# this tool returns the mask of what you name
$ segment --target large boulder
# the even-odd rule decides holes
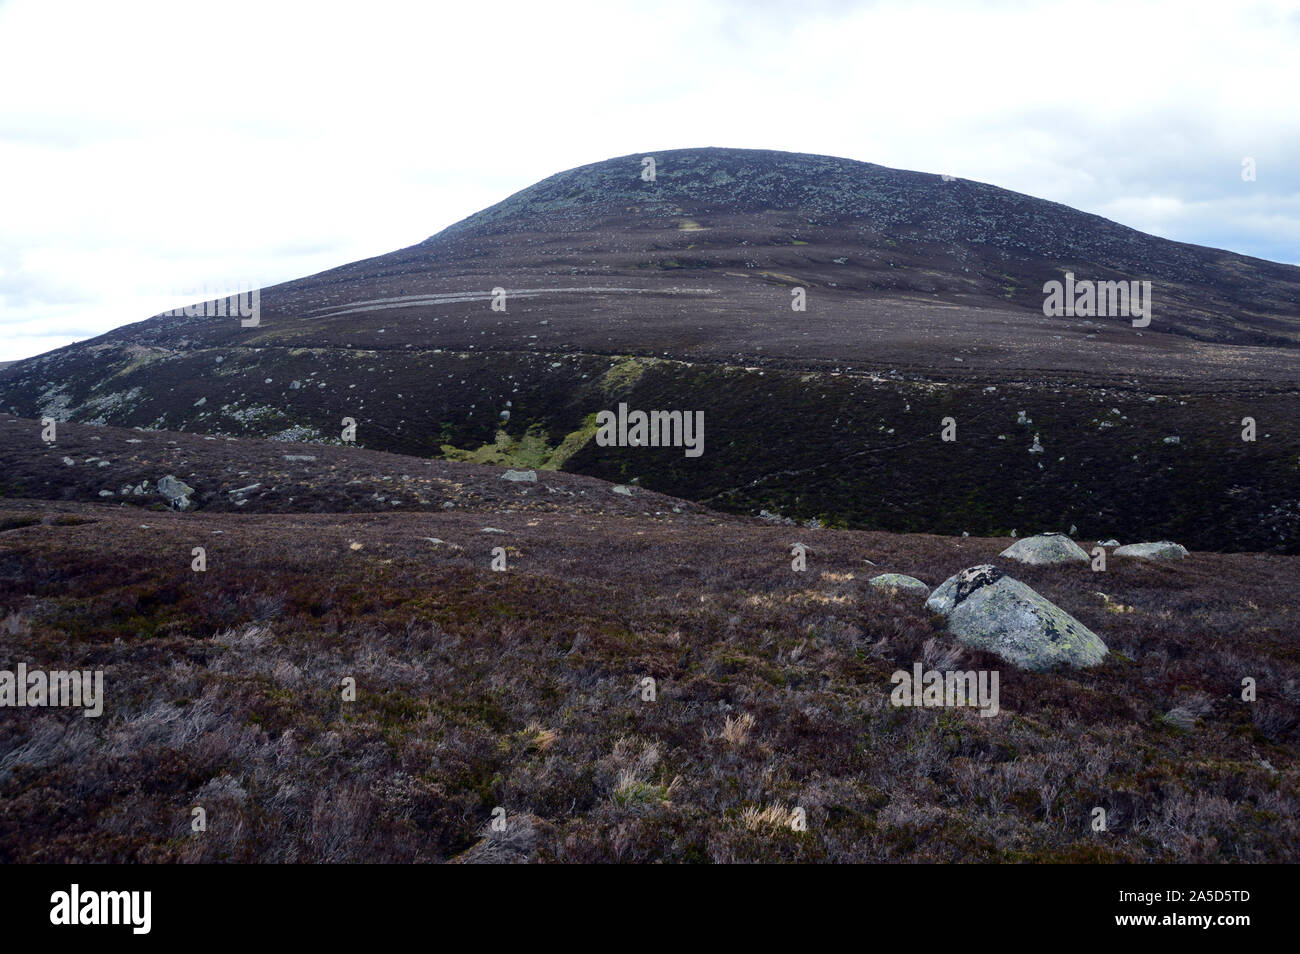
[[[929,593],[930,587],[922,581],[910,576],[896,573],[883,573],[872,578],[868,581],[871,586],[892,591],[903,591],[919,593]]]
[[[1062,534],[1049,532],[1019,540],[999,555],[1003,557],[1034,565],[1044,565],[1074,562],[1089,563],[1088,554],[1068,537]]]
[[[1179,544],[1168,541],[1153,542],[1130,544],[1119,547],[1114,550],[1114,556],[1129,557],[1158,560],[1175,560],[1185,558],[1189,552]]]
[[[960,642],[973,648],[992,652],[1023,669],[1044,670],[1063,663],[1078,668],[1099,664],[1109,652],[1103,641],[1080,622],[1029,587],[990,565],[981,565],[966,569],[948,579],[935,590],[927,601],[927,607],[947,617],[949,630]]]
[[[169,474],[158,481],[157,490],[165,498],[173,509],[186,510],[191,506],[190,496],[196,493],[194,489],[174,476]]]

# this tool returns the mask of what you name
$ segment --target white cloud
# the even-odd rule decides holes
[[[416,4],[390,2],[281,4],[235,0],[219,4],[14,0],[0,6],[0,325],[5,326],[1,360],[68,343],[67,331],[99,332],[147,316],[186,290],[232,281],[267,285],[407,245],[553,172],[621,154],[703,145],[771,148],[830,154],[976,179],[1094,211],[1169,237],[1293,261],[1300,217],[1300,116],[1294,108],[1294,58],[1300,22],[1295,3],[1010,2],[731,2]],[[1258,181],[1240,181],[1243,156],[1257,157]]]

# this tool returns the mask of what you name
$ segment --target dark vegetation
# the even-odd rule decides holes
[[[768,511],[850,527],[909,532],[1004,534],[1013,529],[1077,527],[1086,537],[1174,538],[1201,549],[1300,552],[1300,397],[1295,390],[1262,390],[1233,385],[1162,390],[1125,382],[1108,386],[1061,382],[1047,388],[993,374],[969,383],[653,360],[441,352],[436,354],[284,353],[268,386],[265,354],[229,349],[219,367],[207,351],[140,366],[113,386],[143,390],[124,423],[229,435],[284,435],[301,440],[338,439],[344,415],[357,421],[356,442],[409,455],[442,456],[452,447],[469,453],[493,445],[501,432],[520,446],[493,461],[533,467],[547,459],[521,451],[528,439],[552,453],[572,435],[567,455],[547,465],[615,481],[638,480],[642,486],[740,514]],[[679,449],[599,448],[583,428],[591,416],[624,400],[631,408],[705,411],[705,453],[689,459]],[[957,422],[957,441],[941,441],[943,417]],[[334,388],[335,404],[319,403],[317,381]],[[1257,440],[1241,440],[1245,417],[1256,421]],[[1028,452],[1037,434],[1045,452]]]

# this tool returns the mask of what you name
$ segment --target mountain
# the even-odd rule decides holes
[[[836,525],[910,532],[993,534],[1076,527],[1084,537],[1169,537],[1201,549],[1289,551],[1300,547],[1300,268],[1152,237],[1091,214],[980,183],[828,157],[752,150],[692,149],[621,157],[555,175],[408,248],[260,291],[258,326],[227,316],[162,315],[0,370],[0,409],[20,416],[292,440],[338,440],[346,417],[356,422],[356,442],[371,449],[503,465],[562,468],[746,513],[765,510]],[[704,411],[707,437],[698,459],[671,448],[596,446],[596,415],[623,402],[633,408]],[[1045,316],[1044,285],[1070,273],[1079,282],[1151,282],[1151,318]],[[1257,440],[1242,441],[1245,417],[1256,422]],[[947,417],[957,439],[942,440]]]

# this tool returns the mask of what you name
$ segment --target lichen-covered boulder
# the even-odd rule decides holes
[[[157,485],[157,490],[168,502],[171,507],[180,510],[188,510],[191,505],[190,496],[195,493],[194,489],[174,476],[169,474],[162,478]]]
[[[1114,556],[1129,557],[1158,560],[1175,560],[1185,558],[1189,552],[1179,544],[1168,541],[1153,542],[1130,544],[1117,548],[1114,552]]]
[[[1050,532],[1034,536],[1023,538],[1002,552],[1000,556],[1033,565],[1046,565],[1073,562],[1089,563],[1089,558],[1086,552],[1065,535]]]
[[[869,584],[874,587],[895,591],[899,590],[917,593],[929,593],[930,588],[926,583],[908,575],[893,573],[884,573],[870,579]]]
[[[990,565],[980,565],[963,570],[940,585],[927,600],[927,607],[947,617],[949,631],[962,643],[973,648],[992,652],[1023,669],[1044,670],[1063,663],[1078,668],[1099,664],[1109,652],[1103,641],[1080,622],[1029,587]]]

